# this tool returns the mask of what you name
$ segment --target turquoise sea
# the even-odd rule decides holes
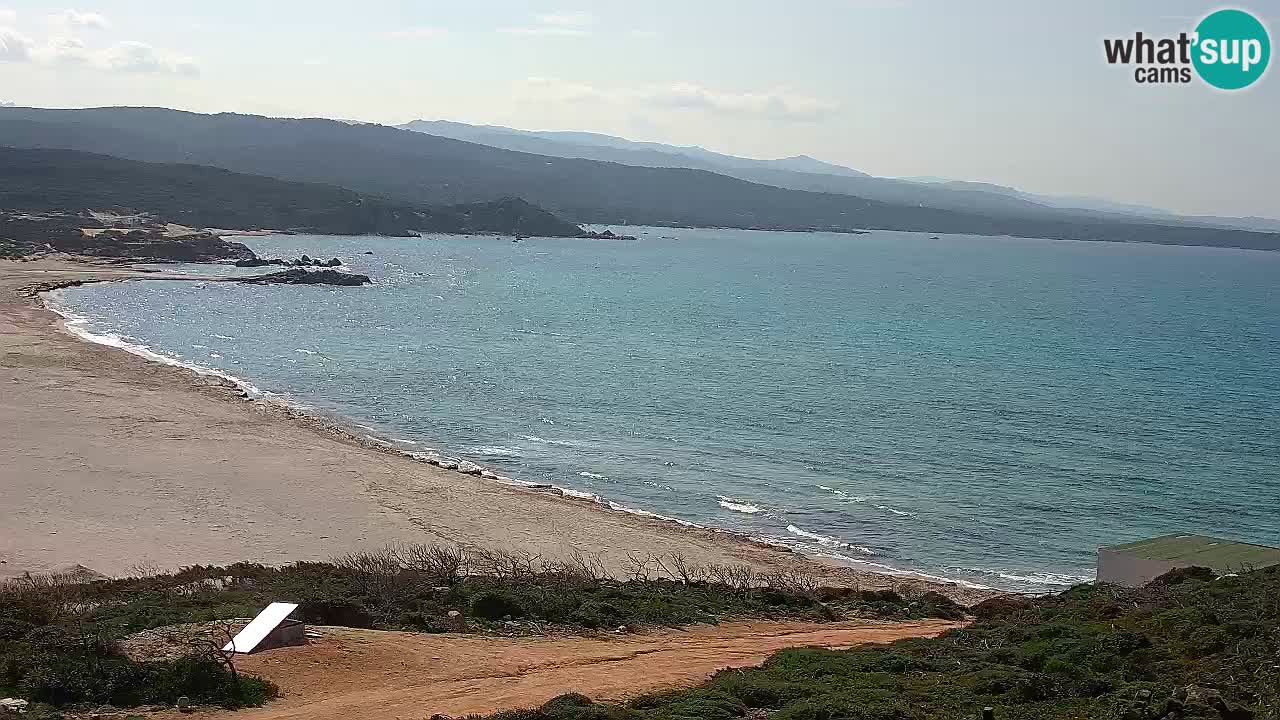
[[[262,255],[337,257],[377,282],[363,289],[153,281],[96,285],[62,291],[52,300],[98,339],[233,375],[268,393],[352,420],[406,451],[436,450],[479,462],[520,481],[549,483],[617,507],[728,529],[853,563],[1024,591],[1050,591],[1092,576],[1096,547],[1157,534],[1194,531],[1275,545],[1280,536],[1280,253],[1220,249],[878,232],[863,235],[634,228],[635,241],[453,236],[405,238],[272,236],[244,240]]]

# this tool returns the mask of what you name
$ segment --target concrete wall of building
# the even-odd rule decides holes
[[[270,649],[282,647],[302,645],[306,644],[305,624],[299,621],[286,620],[268,634],[253,652],[257,652]]]
[[[1177,567],[1186,567],[1188,564],[1164,560],[1151,560],[1101,548],[1098,553],[1097,581],[1131,587],[1138,587],[1163,574]]]

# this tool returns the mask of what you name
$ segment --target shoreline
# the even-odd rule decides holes
[[[869,587],[911,587],[941,591],[964,602],[974,602],[1002,591],[929,578],[907,571],[884,572],[828,562],[739,533],[700,526],[611,503],[604,499],[577,497],[549,484],[527,483],[478,467],[470,474],[425,463],[421,453],[399,450],[391,438],[384,439],[358,431],[358,424],[341,418],[328,418],[262,394],[260,400],[246,402],[252,383],[206,368],[204,372],[154,352],[143,354],[117,344],[101,344],[66,326],[76,321],[71,313],[62,313],[42,302],[41,293],[90,282],[136,279],[169,279],[189,281],[222,281],[226,278],[169,275],[125,266],[102,266],[81,262],[45,262],[37,271],[51,275],[42,282],[33,277],[18,284],[3,270],[29,268],[37,263],[0,263],[0,292],[18,291],[34,314],[43,315],[43,332],[65,337],[89,355],[121,348],[126,353],[110,353],[152,369],[142,374],[130,369],[129,375],[152,375],[164,385],[180,377],[227,409],[246,415],[263,415],[269,424],[302,432],[372,456],[375,463],[393,463],[395,473],[429,474],[431,483],[453,494],[468,486],[479,495],[501,495],[507,503],[514,501],[522,515],[526,510],[550,516],[551,532],[534,543],[537,548],[566,541],[554,527],[559,522],[585,521],[591,526],[571,534],[598,537],[596,542],[569,541],[578,549],[610,556],[605,563],[620,566],[628,554],[680,552],[697,545],[694,560],[709,562],[743,562],[763,571],[800,567],[820,575],[824,582]],[[486,527],[483,532],[436,535],[436,540],[488,545],[494,542],[474,542],[497,535],[501,542],[518,542],[523,546],[537,535],[533,528]],[[378,504],[412,518],[425,510],[402,488],[378,487]],[[380,545],[367,534],[339,545],[343,552]],[[316,551],[287,553],[275,563],[318,558]],[[626,548],[616,547],[615,529],[638,536]],[[79,562],[101,571],[89,557],[63,557],[62,563]],[[407,540],[429,541],[413,533],[395,532],[392,541]],[[360,478],[364,473],[355,458],[346,473]],[[208,557],[184,557],[184,564],[209,563]],[[15,303],[9,298],[0,296],[0,309],[10,310]],[[0,535],[0,559],[12,541]],[[0,565],[0,576],[15,574],[7,562]]]
[[[455,453],[447,448],[421,446],[418,441],[399,440],[389,435],[378,436],[378,429],[337,414],[319,411],[314,407],[259,388],[250,381],[213,368],[178,360],[136,343],[118,342],[109,336],[70,327],[77,323],[87,323],[87,319],[56,307],[51,303],[57,293],[68,285],[37,292],[47,309],[65,319],[64,330],[87,342],[125,351],[149,361],[189,371],[198,375],[222,378],[238,387],[248,399],[277,404],[297,420],[373,449],[466,475],[474,475],[505,486],[544,494],[566,501],[663,524],[673,530],[685,529],[711,533],[769,550],[791,554],[812,562],[913,581],[956,585],[967,590],[998,593],[1011,592],[969,581],[933,575],[920,571],[899,568],[867,560],[859,560],[834,551],[829,554],[810,553],[787,544],[780,538],[756,535],[691,521],[621,504],[601,495],[545,482],[526,481],[501,473],[480,462]],[[225,281],[222,277],[182,276],[187,281]],[[175,279],[171,278],[140,277],[127,280],[109,280],[101,282],[119,282]],[[401,449],[404,444],[414,445],[414,450]]]

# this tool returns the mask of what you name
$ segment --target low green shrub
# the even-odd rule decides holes
[[[758,667],[722,670],[698,688],[650,694],[621,705],[571,703],[574,711],[632,720],[763,717],[773,720],[954,720],[980,717],[981,707],[994,707],[999,720],[1155,720],[1177,707],[1183,720],[1280,720],[1280,566],[1218,580],[1199,572],[1179,572],[1137,589],[1100,585],[1078,586],[1056,596],[1005,599],[982,604],[975,623],[940,636],[844,650],[801,648],[778,651]],[[886,596],[861,594],[863,602],[879,602]],[[554,717],[544,711],[536,720]]]
[[[524,615],[524,610],[519,600],[510,593],[499,591],[485,591],[474,596],[470,602],[472,613],[476,616],[488,620],[516,619]]]

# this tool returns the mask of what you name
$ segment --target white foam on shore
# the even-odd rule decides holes
[[[1008,581],[1045,586],[1070,587],[1082,583],[1091,582],[1097,579],[1095,575],[1060,573],[1036,571],[1008,571],[996,569],[974,568],[955,568],[958,570],[995,576]]]
[[[544,438],[533,435],[518,435],[519,438],[527,441],[542,444],[569,447],[573,447],[577,445],[573,442]]]
[[[756,514],[762,512],[763,508],[749,502],[735,499],[724,496],[718,496],[719,502],[719,506],[730,511],[746,514]]]
[[[824,547],[835,547],[854,550],[861,553],[874,556],[875,552],[871,549],[851,544],[834,537],[822,535],[804,530],[793,524],[787,525],[787,531],[799,537],[815,542]]]
[[[518,446],[483,445],[465,448],[463,452],[490,457],[506,457],[513,458],[522,456],[522,449]]]
[[[885,575],[926,580],[934,582],[952,584],[969,589],[980,590],[994,590],[995,588],[966,580],[935,575],[913,570],[904,570],[887,565],[849,556],[837,552],[821,551],[813,553],[813,557],[828,558],[838,560],[861,566],[866,566],[875,568],[874,572]]]
[[[567,497],[588,500],[602,505],[606,503],[600,496],[593,493],[575,490],[567,488],[551,486],[556,489],[563,495]]]
[[[673,517],[662,515],[648,511],[632,508],[611,501],[606,503],[606,506],[616,511],[675,523],[685,527],[700,529],[708,529],[704,526],[699,524]]]
[[[220,378],[234,384],[251,397],[259,399],[276,398],[274,394],[263,390],[244,380],[220,370],[181,360],[177,358],[154,351],[144,344],[126,341],[121,335],[109,332],[96,332],[90,329],[90,319],[76,314],[66,307],[62,291],[58,289],[46,293],[45,307],[65,319],[64,327],[67,331],[81,339],[96,344],[116,348],[150,361],[174,367],[180,367],[191,371],[201,376]],[[221,357],[211,352],[211,357]]]

